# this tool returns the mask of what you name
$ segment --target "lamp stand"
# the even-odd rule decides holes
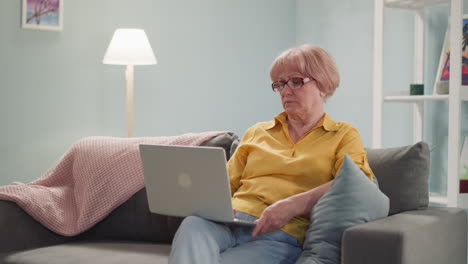
[[[134,65],[130,64],[126,66],[126,72],[127,92],[127,136],[132,138],[133,134],[133,100],[134,80]]]

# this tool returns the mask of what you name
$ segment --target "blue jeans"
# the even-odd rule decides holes
[[[169,259],[169,264],[182,264],[193,263],[214,264],[263,263],[268,264],[281,263],[295,263],[302,251],[302,246],[296,238],[280,230],[255,237],[250,235],[254,227],[249,227],[237,225],[230,225],[217,223],[195,216],[190,216],[185,218],[178,230],[173,241],[171,253]],[[244,220],[255,221],[257,218],[251,215],[240,212],[236,212],[236,217]]]

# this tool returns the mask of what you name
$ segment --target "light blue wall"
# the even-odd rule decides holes
[[[156,66],[135,66],[135,136],[156,136],[213,130],[231,130],[241,135],[246,128],[256,122],[270,119],[281,110],[278,98],[271,92],[268,71],[271,62],[281,51],[295,44],[295,2],[279,0],[256,0],[254,6],[250,0],[137,0],[65,1],[64,30],[59,32],[20,29],[21,0],[1,0],[0,5],[0,136],[0,185],[15,181],[28,182],[38,177],[58,159],[74,141],[82,137],[95,135],[114,136],[126,136],[126,119],[124,66],[102,65],[102,59],[114,30],[121,27],[137,27],[145,29],[159,62]]]

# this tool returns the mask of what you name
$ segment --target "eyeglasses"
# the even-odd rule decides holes
[[[293,77],[286,81],[277,81],[272,83],[272,90],[275,92],[281,92],[287,84],[293,90],[301,88],[304,84],[313,80],[315,79],[311,78],[307,78]]]

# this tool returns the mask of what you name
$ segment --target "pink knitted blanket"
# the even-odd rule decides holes
[[[0,187],[0,200],[8,200],[16,203],[35,219],[51,230],[61,235],[72,236],[80,233],[92,227],[138,191],[144,187],[144,181],[139,150],[139,144],[188,145],[195,145],[224,132],[207,132],[196,134],[185,134],[181,136],[140,138],[90,137],[79,140],[64,154],[55,166],[51,168],[40,178],[30,183],[26,184],[15,182],[10,185]]]

